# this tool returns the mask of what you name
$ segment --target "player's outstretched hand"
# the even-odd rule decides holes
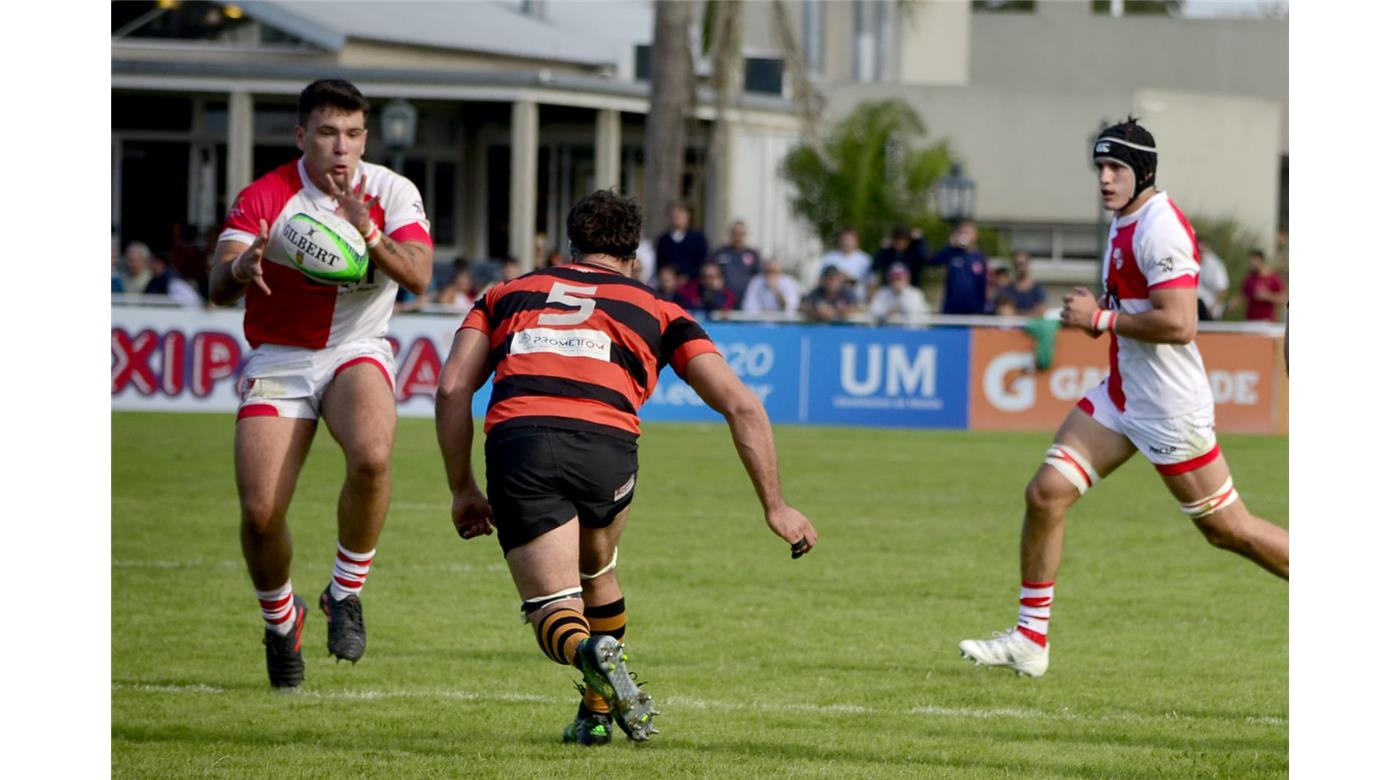
[[[244,284],[255,283],[267,296],[272,294],[264,278],[261,266],[264,252],[269,239],[269,229],[266,221],[259,219],[259,233],[253,244],[233,261],[231,269],[234,280]]]
[[[338,204],[336,213],[359,230],[362,235],[368,235],[373,229],[370,212],[380,199],[377,195],[370,199],[365,199],[367,178],[362,175],[358,183],[352,188],[341,189],[329,172],[325,178],[327,187],[326,191],[334,197]]]
[[[1090,291],[1083,287],[1078,287],[1063,297],[1064,308],[1060,311],[1061,326],[1078,328],[1094,334],[1093,321],[1094,315],[1100,308],[1098,302]]]
[[[781,508],[767,513],[766,521],[772,531],[791,545],[791,556],[795,559],[810,551],[815,545],[818,539],[818,533],[808,518],[797,509],[784,504]]]
[[[465,492],[454,494],[452,505],[452,520],[459,536],[464,539],[470,539],[482,535],[492,535],[492,513],[489,503],[477,487],[473,486]]]

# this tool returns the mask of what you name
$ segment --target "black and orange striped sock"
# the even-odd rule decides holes
[[[563,607],[549,612],[536,624],[535,631],[540,647],[552,660],[562,665],[574,665],[578,645],[589,636],[588,622],[580,612],[571,608]]]
[[[625,599],[620,598],[612,603],[595,606],[586,606],[583,614],[587,620],[592,634],[610,635],[622,643],[625,634],[626,618]],[[593,712],[608,713],[610,709],[606,701],[601,695],[589,688],[584,692],[583,703],[584,707]]]

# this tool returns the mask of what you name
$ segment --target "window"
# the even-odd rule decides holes
[[[802,8],[803,40],[804,61],[809,72],[820,73],[824,67],[825,37],[825,8],[822,0],[804,0]]]
[[[1166,15],[1179,16],[1182,4],[1181,0],[1092,0],[1092,13],[1100,15],[1109,15],[1117,17],[1127,15]]]
[[[433,200],[431,221],[435,244],[450,246],[456,244],[456,219],[457,165],[451,162],[435,162],[433,168]]]
[[[853,29],[853,59],[855,80],[861,82],[884,82],[893,80],[893,65],[896,60],[894,25],[897,10],[894,3],[883,0],[855,0],[852,5],[854,17]]]
[[[744,91],[749,92],[777,95],[781,95],[783,91],[783,75],[784,61],[780,58],[745,58]]]
[[[976,13],[989,12],[1034,13],[1036,5],[1035,0],[973,0],[972,9]]]
[[[191,131],[193,119],[193,102],[187,97],[172,97],[161,95],[114,93],[111,100],[112,118],[112,128],[122,130]]]

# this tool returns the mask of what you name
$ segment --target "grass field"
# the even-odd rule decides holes
[[[1022,484],[1041,460],[1049,435],[786,428],[777,431],[786,495],[812,518],[823,536],[814,554],[796,562],[768,531],[723,426],[651,425],[642,440],[639,490],[621,552],[620,575],[628,599],[630,663],[663,709],[653,742],[582,749],[558,744],[576,703],[570,671],[547,661],[518,617],[518,602],[494,537],[465,542],[456,538],[430,420],[401,420],[394,460],[394,503],[364,596],[369,651],[357,666],[332,662],[314,600],[327,581],[335,548],[334,509],[343,463],[333,441],[321,430],[292,505],[295,586],[314,609],[306,631],[307,681],[296,695],[275,694],[266,684],[259,613],[239,554],[229,415],[112,414],[112,768],[114,776],[479,777],[1279,777],[1288,774],[1287,586],[1246,562],[1205,545],[1141,457],[1128,464],[1071,511],[1054,612],[1051,672],[1038,681],[971,666],[957,657],[958,639],[986,635],[1014,623]],[[1288,523],[1286,438],[1224,437],[1237,485],[1255,513]]]

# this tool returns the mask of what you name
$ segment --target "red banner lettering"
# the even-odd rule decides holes
[[[194,395],[201,398],[209,395],[218,381],[231,377],[238,371],[241,359],[241,351],[237,340],[226,332],[206,331],[195,335],[193,341],[193,368],[191,386]]]
[[[398,391],[398,400],[402,402],[413,396],[423,396],[431,398],[435,396],[441,369],[441,360],[432,341],[427,338],[417,338],[409,348],[402,365],[396,384]]]
[[[141,331],[132,339],[123,328],[112,328],[112,353],[113,357],[111,390],[113,394],[121,392],[129,385],[134,386],[141,395],[151,395],[155,393],[158,385],[157,377],[150,364],[150,360],[159,342],[157,334],[149,329]]]

